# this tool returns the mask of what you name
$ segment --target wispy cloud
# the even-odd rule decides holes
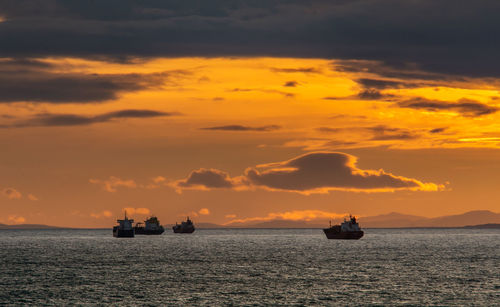
[[[466,99],[462,99],[455,102],[448,102],[436,100],[431,100],[423,98],[415,98],[399,102],[398,105],[399,107],[416,109],[420,109],[433,112],[446,111],[451,111],[456,112],[464,116],[471,117],[477,117],[492,114],[498,112],[500,108],[493,106],[487,104],[472,100]]]
[[[232,131],[243,132],[247,131],[262,132],[266,132],[273,131],[281,129],[281,126],[275,125],[270,125],[254,127],[249,126],[237,125],[226,125],[224,126],[218,126],[201,128],[201,130],[211,130],[228,131]]]
[[[90,216],[97,219],[105,218],[109,218],[113,216],[112,212],[108,210],[103,210],[103,211],[96,213],[91,213]]]
[[[131,188],[133,189],[137,188],[137,185],[135,181],[131,179],[122,179],[118,177],[112,176],[108,177],[110,178],[104,180],[96,179],[90,179],[89,181],[90,183],[99,185],[103,188],[102,189],[108,192],[117,192],[117,188],[123,187],[127,188]]]
[[[137,118],[142,118],[163,117],[181,115],[177,112],[164,112],[151,110],[129,109],[121,110],[95,115],[61,114],[44,113],[36,115],[35,117],[25,120],[12,123],[13,124],[0,125],[0,128],[8,128],[41,127],[75,126],[81,126],[107,122],[120,119]]]
[[[149,215],[151,214],[151,210],[148,208],[139,207],[141,208],[127,207],[126,207],[122,209],[124,210],[122,211],[126,211],[127,215],[131,216],[138,215]]]
[[[271,67],[271,71],[279,73],[304,73],[309,74],[313,73],[314,74],[318,74],[322,72],[321,70],[315,67],[294,67],[296,68],[291,67],[285,68],[281,68],[273,67],[272,69]]]
[[[201,209],[197,212],[201,215],[210,215],[210,210],[207,208],[203,208]]]
[[[9,187],[7,188],[2,189],[4,190],[0,190],[1,194],[9,199],[13,200],[14,199],[20,199],[22,198],[22,194],[17,190],[13,188]]]
[[[39,199],[39,198],[32,194],[28,194],[28,199],[32,201],[38,201]]]
[[[10,223],[17,224],[21,224],[26,222],[26,219],[24,217],[16,215],[10,215],[8,216],[8,220]]]

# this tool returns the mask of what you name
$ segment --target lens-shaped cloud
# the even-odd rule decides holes
[[[244,176],[230,177],[228,173],[214,169],[201,169],[193,171],[187,179],[175,181],[174,186],[179,189],[201,189],[205,190],[216,189],[233,189],[238,190],[256,188],[261,188],[272,191],[286,191],[304,194],[319,193],[327,193],[333,190],[361,192],[389,192],[399,190],[439,191],[444,186],[433,183],[427,183],[411,178],[396,175],[380,170],[364,170],[356,167],[357,158],[351,155],[339,152],[316,152],[302,155],[287,161],[261,165],[246,170]]]

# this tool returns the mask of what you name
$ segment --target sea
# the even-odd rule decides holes
[[[0,230],[0,305],[5,306],[182,306],[439,306],[500,306],[500,229],[365,229],[365,236],[359,240],[327,240],[321,229],[198,229],[192,234],[174,234],[169,231],[160,236],[137,236],[133,238],[113,238],[111,229],[95,230],[58,229],[54,230]]]

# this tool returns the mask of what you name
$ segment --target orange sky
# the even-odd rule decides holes
[[[233,221],[262,221],[274,218],[315,220],[351,213],[364,216],[394,211],[431,217],[480,209],[500,212],[500,197],[497,188],[500,177],[500,111],[500,102],[496,79],[465,78],[433,78],[430,73],[414,70],[411,78],[398,76],[393,72],[375,73],[365,68],[383,64],[375,62],[285,58],[160,58],[124,63],[85,60],[76,58],[41,58],[32,60],[42,64],[31,70],[25,80],[50,77],[79,78],[83,80],[75,101],[56,102],[64,88],[52,88],[54,99],[14,100],[0,105],[0,224],[26,223],[78,227],[110,227],[126,208],[138,220],[155,213],[163,223],[174,223],[189,214],[196,221],[224,224]],[[91,101],[82,101],[92,95],[104,97]],[[3,58],[1,64],[10,63],[11,59]]]

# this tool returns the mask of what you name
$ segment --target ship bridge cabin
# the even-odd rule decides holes
[[[354,231],[359,231],[361,230],[358,223],[357,222],[355,217],[351,216],[349,221],[345,220],[344,221],[341,225],[341,231],[351,232]]]
[[[132,230],[133,228],[132,223],[133,225],[134,220],[132,219],[128,219],[125,212],[125,217],[123,220],[119,219],[118,218],[117,223],[119,223],[119,228],[123,230]]]

